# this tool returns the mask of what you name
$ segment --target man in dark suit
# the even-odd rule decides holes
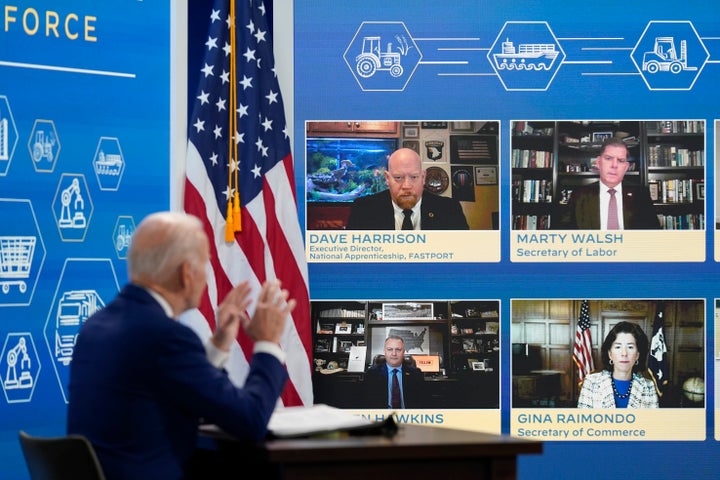
[[[358,198],[353,202],[347,226],[349,230],[468,230],[469,227],[459,202],[451,198],[438,196],[424,191],[425,175],[420,157],[413,149],[402,148],[395,151],[389,158],[385,178],[388,189],[372,195]]]
[[[621,138],[613,137],[605,140],[600,155],[596,158],[600,181],[573,190],[567,208],[562,214],[559,229],[610,230],[657,229],[661,228],[654,206],[647,188],[623,183],[624,176],[629,167],[627,146]]]
[[[252,318],[245,313],[251,302],[249,282],[245,281],[232,289],[217,308],[215,332],[205,346],[193,330],[175,320],[181,313],[197,307],[207,284],[206,265],[209,260],[209,242],[199,218],[179,213],[164,212],[150,215],[135,230],[127,258],[130,283],[104,308],[88,319],[79,332],[70,367],[67,433],[85,435],[94,446],[108,480],[139,478],[174,479],[207,478],[214,466],[206,464],[196,473],[191,461],[196,446],[199,422],[203,419],[242,439],[257,441],[265,437],[269,420],[288,377],[280,342],[287,318],[297,303],[275,281],[263,284]],[[245,383],[241,388],[234,385],[223,368],[241,326],[255,344]]]
[[[386,338],[384,345],[385,362],[371,366],[365,374],[365,389],[367,396],[365,404],[365,408],[392,408],[396,409],[409,408],[421,408],[423,401],[423,393],[424,375],[418,368],[405,362],[405,349],[403,337],[391,335]],[[397,384],[398,392],[396,402],[393,406],[393,376],[397,376]]]

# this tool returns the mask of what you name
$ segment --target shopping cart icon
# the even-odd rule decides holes
[[[28,236],[0,236],[0,284],[4,294],[9,293],[11,285],[17,285],[21,293],[26,292],[27,286],[23,279],[28,279],[36,242],[36,237]]]

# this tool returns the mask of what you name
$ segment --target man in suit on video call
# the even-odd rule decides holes
[[[385,178],[388,189],[369,196],[357,198],[353,203],[347,226],[348,230],[468,230],[469,227],[461,206],[455,199],[440,196],[424,191],[425,175],[420,157],[413,149],[401,148],[392,153],[389,158]]]
[[[561,217],[559,229],[614,230],[647,229],[661,229],[654,206],[647,187],[622,183],[629,166],[627,146],[621,138],[613,137],[604,140],[600,155],[596,158],[600,181],[589,185],[575,188],[572,192],[567,209]]]
[[[392,408],[396,409],[409,408],[420,408],[422,401],[422,387],[424,383],[424,376],[421,370],[405,359],[405,346],[403,338],[397,335],[389,335],[384,341],[384,361],[378,362],[369,367],[365,375],[365,380],[367,398],[363,407],[370,408]],[[397,376],[397,393],[393,395],[393,376]]]

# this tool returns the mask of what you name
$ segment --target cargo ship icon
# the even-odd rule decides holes
[[[531,43],[519,44],[517,49],[513,42],[508,39],[502,43],[502,52],[493,54],[495,65],[498,70],[550,70],[552,67],[559,53],[555,44]]]

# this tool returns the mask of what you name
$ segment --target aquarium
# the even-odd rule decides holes
[[[397,138],[335,138],[323,137],[321,138],[308,138],[306,145],[306,183],[307,201],[311,203],[342,203],[351,202],[356,198],[372,194],[387,189],[384,176],[388,157],[397,147]]]

